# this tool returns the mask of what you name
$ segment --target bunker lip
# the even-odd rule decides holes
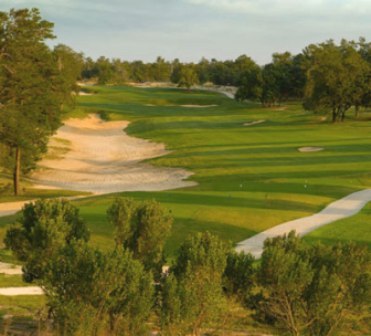
[[[157,191],[188,187],[196,185],[194,181],[183,181],[193,173],[181,168],[158,167],[141,161],[162,156],[170,153],[162,143],[156,143],[127,135],[123,130],[129,125],[129,121],[103,121],[98,115],[92,114],[83,119],[69,119],[65,123],[52,138],[50,142],[54,150],[59,146],[65,151],[67,146],[68,151],[56,157],[48,159],[48,155],[39,163],[38,168],[31,177],[36,188],[52,188],[91,192],[95,194],[101,194],[125,191]],[[55,141],[55,139],[63,139],[68,145]]]

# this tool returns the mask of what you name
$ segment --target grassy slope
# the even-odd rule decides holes
[[[79,115],[83,109],[89,112],[109,112],[110,119],[123,119],[133,121],[126,131],[131,135],[164,143],[173,153],[150,161],[156,165],[187,168],[196,174],[191,178],[199,183],[198,187],[161,192],[134,192],[125,194],[139,199],[155,198],[171,210],[175,218],[173,234],[168,246],[171,252],[187,234],[192,231],[209,230],[235,242],[282,222],[307,215],[318,211],[331,201],[354,191],[371,187],[371,158],[370,154],[371,138],[371,126],[369,122],[348,120],[343,124],[334,125],[321,121],[321,117],[304,112],[299,105],[291,104],[284,110],[275,108],[265,109],[255,105],[239,104],[221,95],[201,91],[189,92],[173,89],[143,89],[123,87],[97,88],[99,95],[80,97]],[[105,211],[111,200],[112,195],[80,202],[82,214],[90,222],[94,241],[102,246],[109,246],[112,229],[105,220]],[[323,146],[325,151],[314,153],[301,153],[296,150],[301,146]],[[167,106],[183,104],[218,104],[218,107],[204,108],[186,108],[178,106]],[[265,119],[265,123],[248,127],[242,126],[244,122]]]

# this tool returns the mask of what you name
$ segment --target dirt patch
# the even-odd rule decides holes
[[[297,149],[299,150],[297,151],[302,152],[317,152],[322,151],[325,149],[321,147],[301,147]]]
[[[90,115],[84,119],[70,119],[66,121],[64,126],[60,128],[54,137],[64,140],[62,144],[63,148],[63,154],[56,157],[47,156],[40,162],[37,170],[33,173],[32,179],[38,189],[43,187],[91,192],[97,194],[125,191],[150,191],[165,190],[193,186],[197,183],[190,181],[183,181],[193,173],[180,168],[168,168],[156,167],[151,164],[140,162],[147,159],[163,156],[169,153],[162,144],[129,136],[123,131],[130,123],[126,121],[104,121],[97,115]],[[53,149],[54,153],[58,144],[53,142]]]

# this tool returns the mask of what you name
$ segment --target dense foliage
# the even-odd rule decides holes
[[[234,86],[238,87],[236,99],[242,101],[246,100],[259,101],[264,106],[276,105],[294,99],[304,100],[304,107],[311,110],[327,112],[328,110],[332,113],[333,121],[344,121],[345,113],[350,107],[355,107],[357,115],[360,107],[366,107],[370,106],[371,67],[370,54],[371,44],[361,37],[358,42],[342,40],[338,46],[332,40],[319,44],[306,46],[301,54],[293,55],[288,52],[272,54],[272,63],[260,66],[249,57],[243,54],[234,60],[223,61],[202,59],[197,63],[182,63],[177,59],[170,62],[160,57],[153,63],[146,63],[139,61],[130,62],[117,59],[110,60],[101,56],[96,62],[86,57],[82,74],[82,79],[96,81],[101,84],[120,84],[134,82],[138,83],[158,81],[163,82],[172,82],[189,89],[196,84],[211,83],[215,85]]]
[[[117,246],[121,246],[126,249],[132,251],[135,258],[141,261],[147,270],[151,270],[157,275],[161,273],[161,269],[164,262],[164,245],[170,233],[173,219],[170,215],[166,213],[159,203],[155,201],[137,202],[129,198],[118,198],[113,203],[107,212],[108,217],[116,229],[115,238]]]
[[[157,315],[161,335],[202,335],[208,330],[222,328],[226,322],[229,302],[239,302],[243,306],[253,309],[256,320],[272,326],[289,335],[330,336],[341,330],[347,330],[349,320],[353,328],[357,323],[357,316],[366,311],[370,301],[370,255],[367,249],[351,243],[326,246],[320,244],[306,245],[295,233],[266,240],[261,261],[257,263],[252,256],[233,252],[228,244],[208,232],[194,234],[188,237],[180,247],[176,258],[168,271],[160,274],[137,249],[138,241],[149,248],[150,255],[162,257],[155,262],[156,266],[165,262],[161,253],[168,229],[169,217],[156,202],[141,203],[128,199],[116,199],[109,209],[108,215],[116,226],[116,242],[107,252],[91,247],[88,242],[88,233],[78,214],[78,210],[68,202],[63,200],[39,201],[25,206],[17,227],[8,229],[6,243],[23,263],[25,277],[40,284],[46,293],[49,316],[58,335],[143,335],[148,332],[150,317]],[[164,234],[163,239],[152,239],[151,235],[137,235],[141,227],[146,226],[149,222],[155,238]]]
[[[8,155],[5,164],[13,173],[14,192],[16,196],[20,191],[20,176],[22,172],[27,172],[34,167],[35,163],[46,150],[49,136],[60,126],[62,109],[64,103],[71,100],[71,94],[80,71],[74,67],[75,62],[72,58],[74,53],[69,49],[58,46],[53,52],[46,44],[46,40],[53,38],[53,24],[42,19],[37,9],[26,9],[16,10],[12,9],[9,13],[0,12],[0,143],[6,148]]]
[[[30,203],[25,205],[22,211],[22,215],[12,228],[8,229],[5,239],[5,245],[12,250],[18,259],[24,262],[23,270],[25,280],[30,282],[43,277],[45,267],[49,262],[50,258],[59,253],[59,249],[78,240],[88,241],[89,233],[84,223],[79,216],[79,210],[68,202],[63,200],[39,200],[34,203]]]

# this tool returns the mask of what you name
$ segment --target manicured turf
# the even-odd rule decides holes
[[[171,89],[148,89],[125,87],[96,87],[97,95],[80,97],[79,116],[82,111],[103,113],[107,119],[123,119],[133,121],[126,131],[131,135],[165,143],[171,154],[151,161],[155,165],[173,167],[184,167],[194,172],[192,179],[199,183],[196,187],[160,192],[135,192],[121,194],[139,199],[155,198],[171,211],[175,219],[173,233],[168,245],[168,252],[172,252],[189,232],[208,230],[234,242],[239,241],[282,222],[317,212],[327,204],[354,191],[371,187],[371,131],[370,114],[364,113],[363,120],[355,121],[350,117],[345,123],[335,125],[323,120],[322,116],[305,112],[299,104],[290,104],[282,108],[263,108],[255,104],[240,104],[221,95],[208,92]],[[106,196],[79,202],[82,214],[87,220],[93,233],[93,241],[102,246],[109,246],[112,228],[105,220],[105,212],[113,197]],[[325,148],[323,152],[301,153],[296,149],[302,146],[317,146]],[[201,108],[189,108],[178,106],[183,104],[218,105],[217,107]],[[263,119],[267,122],[257,125],[246,127],[243,123]]]
[[[209,230],[232,242],[240,241],[277,224],[317,212],[332,201],[355,191],[371,187],[371,114],[364,112],[360,120],[356,121],[350,116],[344,123],[335,125],[323,120],[323,116],[305,112],[299,103],[291,103],[282,108],[262,108],[256,104],[238,103],[222,95],[203,91],[190,91],[174,89],[148,89],[128,87],[95,87],[96,95],[79,97],[79,107],[69,115],[79,117],[87,113],[99,113],[106,119],[123,119],[132,121],[126,131],[131,135],[164,143],[172,152],[167,156],[149,161],[154,165],[172,167],[184,167],[195,174],[190,178],[198,183],[196,187],[160,192],[133,192],[119,194],[140,199],[158,199],[175,217],[172,235],[166,247],[170,255],[189,232]],[[112,226],[106,221],[105,212],[115,195],[110,195],[76,201],[92,232],[92,242],[104,248],[112,246]],[[296,148],[304,146],[316,146],[325,148],[322,152],[301,153]],[[204,108],[190,108],[178,106],[183,104],[212,105],[219,106]],[[242,124],[256,120],[267,120],[263,123],[247,127]],[[347,234],[340,239],[349,239]]]

